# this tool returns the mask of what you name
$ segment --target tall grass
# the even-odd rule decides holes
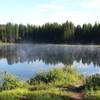
[[[20,88],[16,89],[8,90],[0,92],[0,100],[19,100],[21,96],[28,94],[30,92],[26,89],[21,89]]]
[[[100,75],[99,74],[95,74],[95,75],[90,76],[86,78],[85,89],[85,99],[88,100],[100,100]]]
[[[69,97],[70,99],[69,95],[71,94],[64,91],[54,88],[46,90],[42,90],[30,91],[27,89],[17,88],[19,89],[10,90],[2,91],[0,94],[0,100],[70,100]]]
[[[30,82],[28,83],[32,85],[44,83],[47,84],[54,84],[52,85],[56,84],[61,85],[59,84],[63,85],[61,84],[67,84],[65,85],[69,84],[73,84],[73,82],[75,82],[79,80],[81,80],[82,76],[80,75],[79,74],[73,67],[68,66],[64,68],[57,68],[52,70],[48,72],[41,72],[32,77],[28,82]]]
[[[100,75],[98,74],[90,76],[86,79],[85,89],[86,88],[88,90],[100,90]]]
[[[9,90],[17,88],[21,87],[19,88],[23,87],[27,87],[28,85],[28,84],[20,81],[14,76],[8,73],[5,73],[3,77],[2,76],[1,89],[4,90]]]
[[[70,100],[70,96],[69,98],[70,93],[69,93],[60,87],[59,86],[68,85],[73,84],[78,81],[81,80],[82,80],[82,76],[77,72],[78,71],[73,68],[75,67],[68,66],[67,67],[61,68],[59,68],[53,69],[47,72],[42,72],[37,74],[31,78],[29,79],[28,83],[25,83],[21,82],[13,76],[9,74],[6,74],[3,79],[2,90],[0,93],[0,100],[19,100],[23,99],[28,100],[67,100],[65,99]]]

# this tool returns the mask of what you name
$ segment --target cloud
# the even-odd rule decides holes
[[[97,12],[93,11],[94,9],[95,8],[100,7],[100,1],[98,0],[85,0],[85,1],[80,3],[79,1],[77,4],[76,4],[78,8],[79,9],[72,9],[75,8],[71,6],[73,5],[70,6],[69,4],[68,6],[69,2],[63,3],[65,2],[59,3],[61,2],[55,2],[44,4],[38,5],[38,10],[39,8],[40,12],[36,14],[34,18],[35,18],[38,20],[32,19],[35,21],[32,21],[36,23],[34,24],[41,24],[41,25],[47,22],[53,23],[54,22],[62,23],[68,20],[73,22],[74,23],[76,24],[74,25],[80,24],[82,25],[84,23],[90,23],[94,24],[97,20],[97,22],[100,21],[100,17],[99,19],[100,14]],[[82,8],[84,7],[86,8],[87,8],[87,7],[92,9],[87,10]],[[82,7],[78,5],[80,5],[84,6]],[[75,6],[74,4],[73,6]],[[37,19],[38,17],[39,19]]]
[[[74,23],[76,24],[74,25],[81,24],[82,25],[84,23],[89,23],[89,22],[93,24],[97,21],[99,21],[100,19],[99,17],[100,15],[98,16],[99,15],[94,15],[94,13],[83,12],[77,11],[59,11],[61,12],[57,12],[53,14],[50,16],[41,16],[41,19],[37,21],[39,22],[37,23],[41,23],[42,24],[46,22],[53,22],[51,23],[55,22],[62,23],[68,20],[73,22]]]
[[[41,4],[37,6],[37,9],[39,9],[39,11],[47,11],[45,12],[49,11],[48,12],[52,11],[52,12],[61,10],[65,10],[66,9],[64,5],[63,4],[55,3],[52,3],[48,4]]]
[[[90,13],[83,11],[85,12],[77,11],[57,11],[54,13],[48,14],[48,15],[44,13],[46,12],[41,12],[41,13],[36,11],[36,12],[34,11],[33,13],[26,16],[23,15],[19,16],[13,15],[15,16],[8,16],[10,17],[6,16],[0,16],[0,21],[1,19],[0,23],[12,22],[17,23],[21,23],[26,24],[28,23],[37,25],[41,25],[48,22],[52,23],[55,22],[62,23],[68,20],[73,22],[75,25],[80,24],[82,25],[83,23],[87,23],[89,22],[93,24],[97,21],[100,21],[100,16],[99,18],[100,14],[98,13],[99,14],[95,14],[91,12],[92,13],[88,12]]]
[[[66,21],[67,20],[71,21],[76,24],[74,25],[80,24],[82,25],[83,23],[87,23],[89,22],[93,24],[97,21],[100,21],[100,14],[97,12],[96,11],[100,10],[99,9],[95,11],[94,8],[100,7],[100,1],[98,0],[84,0],[84,2],[78,2],[72,5],[71,1],[75,2],[73,0],[69,1],[71,0],[63,0],[63,3],[62,0],[59,0],[59,3],[58,0],[54,1],[56,2],[43,3],[33,6],[31,8],[20,11],[19,10],[17,11],[16,9],[16,13],[11,13],[13,12],[6,14],[1,14],[0,17],[0,23],[12,22],[17,23],[21,23],[26,24],[28,23],[37,25],[41,25],[47,22],[53,23],[54,22],[62,23]],[[88,8],[87,7],[91,9],[85,9],[83,8]]]
[[[91,9],[96,8],[100,8],[100,0],[87,0],[86,2],[82,4],[83,7],[88,8],[93,8]]]

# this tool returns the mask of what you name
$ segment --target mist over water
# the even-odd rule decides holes
[[[100,73],[100,50],[99,46],[73,46],[61,45],[43,44],[14,44],[10,45],[0,46],[0,72],[7,72],[13,74],[21,79],[27,79],[31,77],[33,75],[37,73],[42,70],[48,71],[49,70],[56,67],[64,67],[64,65],[72,65],[76,67],[80,72],[81,74],[85,75],[89,75],[97,73]]]

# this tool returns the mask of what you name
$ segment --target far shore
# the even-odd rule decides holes
[[[9,45],[20,44],[24,44],[29,45],[27,44],[38,45],[47,45],[51,46],[49,45],[62,46],[68,46],[71,47],[71,46],[75,47],[73,46],[77,47],[75,46],[80,47],[100,47],[100,45],[98,44],[56,44],[44,43],[0,43],[0,46],[5,45]]]

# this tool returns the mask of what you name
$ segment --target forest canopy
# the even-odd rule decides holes
[[[12,43],[25,42],[42,43],[59,43],[76,44],[99,44],[100,42],[100,24],[98,23],[96,23],[93,25],[89,23],[87,24],[79,25],[75,26],[72,22],[66,21],[66,22],[61,24],[55,23],[47,23],[41,26],[32,25],[26,24],[28,25],[18,24],[9,23],[5,24],[0,24],[0,42],[7,42]]]

